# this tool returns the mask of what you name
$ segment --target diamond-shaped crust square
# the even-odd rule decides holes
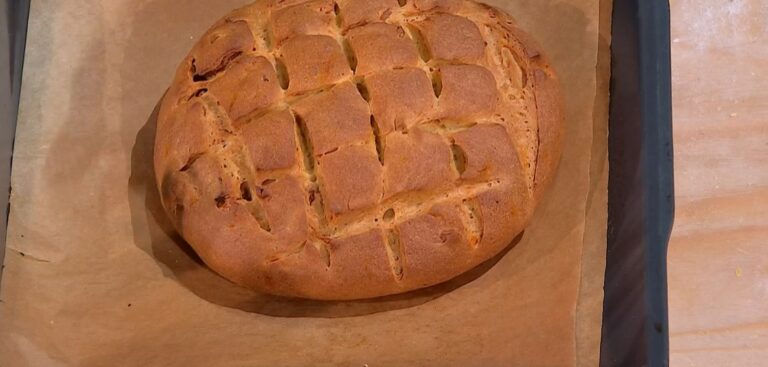
[[[348,78],[353,74],[340,44],[332,37],[320,35],[303,35],[286,40],[280,48],[280,61],[284,63],[288,76],[288,94],[294,94],[334,84]]]
[[[477,125],[452,135],[455,146],[461,153],[464,166],[461,178],[465,180],[475,180],[482,179],[489,180],[509,177],[520,173],[520,165],[517,159],[509,159],[516,156],[513,145],[505,128],[498,124],[488,123]]]
[[[294,176],[286,176],[275,179],[267,179],[245,184],[249,185],[251,200],[258,200],[264,203],[265,215],[270,224],[272,234],[279,237],[281,241],[274,241],[274,252],[289,251],[302,243],[306,239],[308,232],[308,212],[304,184],[302,178]]]
[[[444,138],[434,133],[423,131],[418,128],[407,134],[399,133],[392,133],[386,137],[383,159],[385,176],[385,198],[404,192],[415,192],[435,189],[446,186],[455,180],[457,174],[452,167],[450,146]]]
[[[563,112],[557,76],[539,48],[507,15],[491,7],[466,0],[264,0],[242,8],[214,24],[181,63],[161,105],[156,130],[154,167],[163,205],[177,230],[209,267],[231,281],[257,291],[286,296],[330,300],[345,300],[393,295],[433,285],[459,275],[500,253],[525,229],[555,174],[562,144]]]
[[[485,48],[485,42],[476,24],[466,18],[450,14],[440,13],[428,17],[423,21],[418,23],[418,27],[422,33],[425,39],[429,53],[432,59],[447,61],[454,61],[470,63],[478,61],[484,56]]]
[[[337,151],[318,158],[317,163],[317,173],[326,211],[332,216],[352,211],[371,207],[381,200],[382,186],[382,167],[377,157],[375,148],[369,145],[359,145],[342,148]]]
[[[499,94],[493,74],[484,67],[476,65],[442,65],[439,70],[442,87],[439,99],[440,113],[443,118],[454,119],[473,119],[491,116],[497,107]]]
[[[282,98],[282,92],[273,66],[266,57],[247,55],[233,61],[230,66],[231,72],[225,73],[211,82],[208,90],[217,96],[218,100],[227,112],[232,120],[237,120],[251,112],[270,106]]]
[[[467,229],[463,219],[467,215],[462,205],[455,203],[438,203],[422,214],[402,222],[397,227],[405,263],[403,278],[425,285],[431,283],[431,278],[437,275],[444,280],[449,280],[453,275],[450,269],[464,264],[470,256],[471,246],[467,246]],[[432,269],[432,273],[427,275],[422,272],[410,272],[409,268]],[[450,264],[453,266],[435,266],[435,264]]]
[[[322,35],[335,36],[334,29],[336,18],[334,12],[334,3],[330,0],[316,0],[282,8],[275,10],[270,18],[272,42],[279,47],[286,39],[301,35]]]
[[[343,27],[346,28],[368,22],[379,21],[386,21],[391,15],[393,10],[399,8],[398,0],[338,0],[338,3]]]
[[[428,120],[434,113],[436,102],[430,79],[426,72],[418,68],[405,68],[378,72],[367,77],[365,81],[369,96],[371,109],[379,128],[384,135],[396,130],[406,130],[417,123]]]
[[[248,150],[252,164],[257,171],[264,171],[288,168],[293,166],[297,163],[298,147],[295,130],[296,126],[293,115],[289,110],[280,110],[265,114],[246,123],[241,129],[240,134]]]
[[[385,234],[381,229],[373,229],[349,237],[333,239],[326,245],[319,245],[308,243],[301,247],[301,250],[290,255],[280,257],[278,261],[270,262],[265,271],[273,280],[290,286],[310,298],[323,298],[328,289],[343,299],[375,297],[388,289],[385,285],[395,281],[387,256]],[[359,290],[357,285],[361,276],[371,281],[371,286]],[[315,282],[328,285],[322,288],[316,286]],[[306,279],[314,279],[307,283]]]
[[[296,103],[293,108],[297,116],[306,128],[307,137],[311,143],[311,147],[313,155],[321,155],[343,146],[365,141],[370,141],[373,135],[370,122],[370,110],[368,104],[360,95],[356,87],[351,82],[345,82],[329,90],[306,98]]]
[[[177,171],[183,169],[191,159],[209,150],[216,143],[216,127],[214,117],[200,100],[193,103],[188,103],[181,107],[172,118],[167,119],[163,125],[158,127],[156,143],[157,147],[155,155],[162,158],[163,165],[155,168],[161,171],[170,170]]]
[[[192,71],[195,79],[207,79],[215,75],[228,65],[231,60],[250,51],[254,45],[254,39],[247,22],[243,21],[236,21],[234,22],[225,22],[209,31],[201,40],[193,51],[192,66]]]
[[[417,47],[402,26],[379,22],[375,22],[348,30],[346,37],[356,61],[355,75],[363,76],[376,71],[387,70],[398,67],[410,67],[417,66],[419,58]]]

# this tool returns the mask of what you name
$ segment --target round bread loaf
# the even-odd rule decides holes
[[[165,208],[180,233],[211,269],[232,281],[253,289],[279,295],[331,300],[367,298],[404,292],[447,281],[499,253],[524,229],[554,172],[560,155],[563,115],[557,77],[537,48],[507,15],[487,5],[461,0],[275,0],[257,2],[228,14],[206,33],[181,64],[162,103],[157,126],[154,161],[157,182]]]

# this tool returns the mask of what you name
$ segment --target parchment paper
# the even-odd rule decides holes
[[[497,0],[489,2],[505,9],[539,40],[561,77],[567,108],[567,129],[564,156],[555,183],[523,236],[509,250],[475,270],[448,283],[410,294],[366,301],[337,303],[290,300],[262,295],[236,287],[207,270],[171,229],[160,208],[152,179],[151,161],[156,107],[178,63],[199,35],[218,18],[249,0],[35,0],[32,5],[12,182],[12,206],[0,300],[0,366],[583,366],[596,366],[598,358],[605,244],[607,67],[606,6],[597,0]]]

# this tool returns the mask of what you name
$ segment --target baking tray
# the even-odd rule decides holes
[[[614,4],[612,23],[611,92],[609,122],[609,181],[607,250],[601,352],[601,367],[669,366],[666,253],[674,214],[671,99],[669,3],[665,0],[616,0]]]
[[[610,108],[608,234],[601,353],[601,367],[668,366],[668,346],[666,250],[674,214],[671,122],[669,2],[661,0],[615,0],[614,5],[612,32],[612,67]],[[18,105],[29,4],[29,0],[0,0],[0,263],[4,252],[10,185],[11,158]]]
[[[26,38],[29,9],[29,0],[0,0],[0,264],[3,264],[4,257],[8,215],[10,210],[9,203],[11,191],[10,181],[13,146],[20,94],[24,49]]]

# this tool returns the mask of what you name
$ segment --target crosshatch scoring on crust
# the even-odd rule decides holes
[[[555,75],[537,48],[508,16],[488,6],[464,0],[266,0],[238,9],[214,25],[201,39],[182,64],[162,104],[156,140],[155,166],[163,203],[183,236],[212,268],[240,284],[271,293],[321,299],[365,298],[403,292],[448,280],[498,253],[524,228],[556,164],[562,120]]]

